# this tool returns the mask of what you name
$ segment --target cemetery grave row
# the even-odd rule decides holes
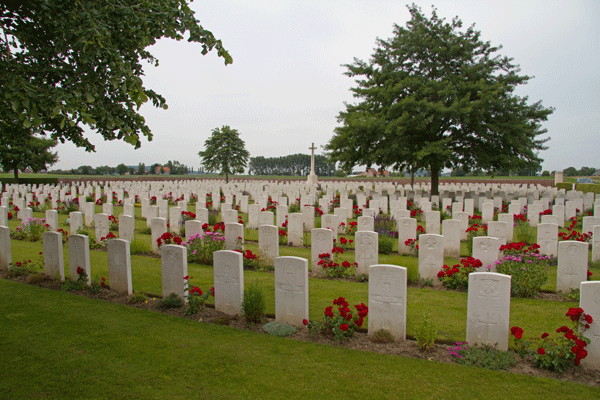
[[[363,186],[327,184],[319,190],[301,185],[235,184],[216,186],[212,180],[207,188],[195,183],[177,182],[171,186],[161,183],[153,188],[153,184],[117,183],[113,186],[81,185],[60,188],[50,186],[36,187],[8,186],[2,194],[0,225],[8,225],[8,210],[12,199],[17,218],[26,221],[33,216],[30,204],[35,200],[59,208],[58,201],[67,202],[77,199],[79,210],[69,212],[70,231],[69,245],[70,276],[75,278],[79,267],[89,276],[89,237],[76,233],[93,223],[96,241],[100,242],[109,235],[113,204],[102,202],[102,196],[115,194],[115,202],[123,205],[123,214],[119,215],[119,239],[106,240],[109,253],[109,281],[113,290],[131,292],[131,280],[129,244],[134,238],[135,198],[140,199],[141,215],[151,229],[153,250],[162,256],[163,293],[183,293],[188,257],[186,246],[164,244],[159,247],[157,241],[169,230],[177,235],[184,225],[186,238],[203,234],[211,209],[219,210],[224,229],[224,252],[215,252],[215,306],[222,303],[233,314],[243,292],[243,255],[233,249],[243,250],[245,229],[257,229],[260,252],[274,261],[276,286],[276,306],[296,324],[308,317],[308,259],[279,257],[280,229],[285,226],[288,244],[302,247],[306,231],[310,232],[312,271],[319,274],[319,255],[331,251],[339,228],[342,234],[357,212],[363,215],[357,218],[358,230],[354,233],[356,273],[369,275],[370,309],[378,311],[368,317],[370,324],[400,333],[398,310],[405,310],[406,269],[396,266],[383,266],[378,263],[379,232],[375,232],[375,219],[381,215],[391,215],[396,223],[399,253],[410,252],[405,241],[417,239],[417,219],[408,204],[419,205],[426,231],[418,237],[418,269],[420,277],[440,283],[437,277],[446,256],[460,257],[462,240],[476,209],[480,211],[482,223],[487,225],[487,236],[472,237],[472,254],[483,263],[478,272],[470,275],[469,297],[479,296],[477,301],[469,302],[467,337],[473,342],[495,340],[502,347],[508,343],[508,309],[506,301],[510,302],[510,276],[493,273],[494,263],[499,257],[500,246],[507,243],[514,232],[511,218],[526,211],[529,225],[536,227],[542,252],[558,256],[557,290],[580,289],[587,279],[588,243],[573,241],[558,241],[558,228],[581,211],[593,208],[594,216],[583,217],[583,234],[586,228],[596,231],[600,214],[600,200],[575,192],[562,193],[552,188],[504,187],[443,187],[441,196],[429,196],[425,188],[403,188],[388,184]],[[57,210],[44,211],[50,231],[44,233],[44,263],[47,275],[65,277],[62,262],[62,234],[58,233]],[[0,267],[6,268],[10,262],[10,230],[4,226],[0,231]],[[181,220],[189,208],[187,199],[195,201],[195,219]],[[595,261],[597,241],[600,235],[592,235],[592,256]],[[396,311],[378,320],[381,309]],[[315,213],[320,213],[321,228],[315,228]],[[552,215],[543,215],[540,225],[539,215],[549,209],[553,202]],[[508,213],[494,214],[508,202]],[[247,217],[246,225],[239,223],[239,211]],[[166,197],[177,199],[177,206],[171,208]],[[235,257],[235,262],[220,261],[220,257]],[[230,265],[221,275],[217,265]],[[447,211],[453,218],[442,220],[441,215]],[[288,198],[296,198],[300,201],[288,205]],[[103,213],[94,213],[100,202]],[[386,271],[380,279],[375,271]],[[92,193],[96,202],[87,202]],[[265,210],[275,207],[275,213]],[[289,212],[293,206],[298,212]]]

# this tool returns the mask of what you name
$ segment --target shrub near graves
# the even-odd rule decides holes
[[[514,353],[511,351],[501,351],[487,344],[471,346],[466,343],[457,342],[454,348],[450,348],[450,354],[456,357],[455,361],[459,364],[475,366],[492,370],[506,370],[510,367],[516,364]]]
[[[552,257],[539,254],[539,245],[535,244],[527,247],[524,242],[519,243],[511,243],[500,247],[500,251],[506,251],[508,255],[504,256],[499,260],[495,261],[497,272],[512,276],[511,285],[511,295],[514,297],[525,297],[530,298],[534,297],[540,292],[541,288],[548,280],[548,263],[554,260]]]
[[[208,265],[213,265],[213,252],[225,249],[225,236],[220,232],[214,232],[206,231],[203,235],[199,233],[191,236],[185,244],[188,248],[188,261]]]
[[[468,288],[469,274],[476,271],[476,269],[482,266],[482,262],[480,260],[469,257],[460,261],[460,264],[455,264],[451,269],[448,265],[444,265],[442,269],[438,272],[437,276],[447,288],[454,290],[465,290]]]
[[[33,218],[27,218],[27,222],[22,222],[17,229],[11,236],[15,239],[20,240],[27,240],[32,242],[36,242],[42,239],[42,234],[48,230],[49,226],[45,221],[45,219]]]
[[[363,303],[354,306],[357,312],[357,316],[352,314],[347,301],[342,296],[333,301],[333,306],[327,307],[325,310],[322,322],[303,320],[304,324],[307,325],[311,333],[319,333],[322,335],[334,340],[342,340],[353,336],[354,332],[358,330],[363,324],[364,319],[368,313],[368,307]],[[334,314],[333,309],[334,305],[338,307],[338,312]]]
[[[433,349],[438,331],[437,327],[433,321],[432,322],[429,313],[423,316],[424,317],[420,324],[419,324],[415,333],[415,337],[417,344],[421,351],[427,351]]]
[[[266,307],[266,302],[264,292],[262,286],[258,281],[253,281],[249,288],[244,290],[244,294],[242,302],[242,310],[247,324],[259,323],[263,321],[264,319]]]
[[[590,339],[583,336],[583,333],[590,328],[593,321],[592,317],[584,312],[582,308],[570,308],[565,315],[570,318],[573,329],[566,326],[559,327],[556,331],[557,335],[551,337],[549,333],[543,333],[539,339],[532,338],[527,341],[522,340],[524,330],[516,326],[511,328],[511,333],[514,337],[514,343],[519,354],[523,357],[526,355],[533,355],[533,363],[537,367],[559,372],[563,372],[571,367],[580,365],[580,361],[586,357],[588,353],[585,347],[590,343]]]

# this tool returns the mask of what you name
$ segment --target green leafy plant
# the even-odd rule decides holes
[[[24,260],[22,261],[17,261],[13,263],[9,264],[8,268],[7,277],[12,278],[23,276],[27,276],[34,273],[39,272],[39,267],[38,263],[34,263],[30,260]]]
[[[244,290],[244,295],[242,303],[242,310],[247,324],[258,323],[263,322],[266,308],[266,304],[264,292],[262,286],[258,281],[253,281],[247,289]]]
[[[188,315],[195,314],[203,308],[205,303],[208,299],[210,294],[214,294],[214,287],[212,287],[210,291],[204,294],[201,289],[195,286],[191,289],[189,289],[189,279],[193,279],[190,277],[185,275],[184,279],[185,293],[185,301],[187,305],[184,315]]]
[[[263,326],[263,330],[267,333],[271,335],[282,337],[287,336],[291,336],[297,332],[297,328],[289,324],[285,323],[281,323],[274,321],[268,323]]]
[[[188,249],[188,262],[191,262],[208,265],[213,265],[213,252],[225,249],[225,236],[220,232],[210,232],[207,223],[202,227],[207,230],[204,234],[199,233],[191,236],[185,244]]]
[[[415,333],[415,337],[417,344],[421,351],[428,351],[432,349],[435,345],[435,339],[437,335],[438,330],[436,325],[432,320],[431,322],[430,313],[423,316],[423,318],[419,325],[418,325]]]
[[[573,329],[566,326],[559,327],[556,331],[557,335],[551,337],[549,333],[543,333],[540,338],[532,338],[528,340],[522,340],[524,331],[519,327],[511,327],[511,333],[514,337],[514,344],[518,352],[522,357],[529,354],[533,354],[533,362],[536,367],[547,369],[559,372],[563,372],[569,368],[580,365],[580,361],[585,358],[588,354],[585,348],[591,341],[582,334],[588,330],[593,322],[593,318],[589,315],[584,313],[584,310],[580,308],[570,308],[566,314],[570,319],[572,323]]]
[[[128,302],[131,304],[137,304],[147,302],[148,297],[142,293],[140,292],[133,292],[135,293],[128,298]]]
[[[159,301],[157,307],[160,309],[165,309],[180,308],[184,306],[184,302],[182,298],[175,293],[170,293],[170,294]]]
[[[516,364],[514,353],[511,351],[502,351],[496,348],[496,346],[486,345],[487,344],[470,346],[466,343],[457,342],[455,346],[449,349],[451,355],[456,356],[455,361],[460,364],[473,366],[493,370],[506,370],[510,367]]]
[[[74,281],[70,280],[66,280],[62,285],[62,289],[66,291],[80,291],[84,290],[88,287],[87,280],[87,275],[85,271],[81,267],[77,267],[77,279]]]
[[[14,239],[21,240],[27,240],[32,242],[36,242],[41,240],[44,232],[45,232],[49,229],[49,225],[46,223],[45,219],[37,218],[27,218],[27,221],[23,221],[17,228],[15,232],[11,235]]]
[[[333,310],[333,306],[328,306],[325,310],[322,322],[303,320],[304,324],[307,325],[311,333],[319,333],[322,335],[334,340],[342,340],[353,336],[354,332],[358,330],[363,324],[364,319],[368,313],[368,307],[363,303],[354,306],[356,309],[356,315],[353,315],[349,307],[349,304],[342,296],[337,299],[333,300],[333,305],[338,307],[338,312],[334,314]]]
[[[334,247],[331,253],[323,253],[318,255],[319,260],[318,265],[321,266],[326,277],[333,278],[344,278],[352,275],[352,271],[351,267],[357,268],[357,263],[351,263],[347,261],[343,261],[341,264],[336,262],[339,254],[343,254],[344,250],[340,247]]]
[[[379,249],[379,253],[382,254],[387,255],[392,253],[393,249],[393,240],[388,237],[383,235],[379,235],[378,245]]]
[[[455,264],[451,269],[448,265],[444,265],[442,269],[438,272],[437,276],[447,288],[454,290],[466,290],[468,287],[469,274],[476,271],[477,268],[482,266],[482,262],[480,260],[469,257],[460,261],[460,264]]]
[[[507,245],[501,246],[500,251],[506,250],[512,253],[495,262],[497,272],[512,276],[511,283],[511,296],[516,297],[523,297],[530,298],[534,297],[540,292],[541,288],[548,280],[548,261],[552,258],[535,252],[540,247],[535,243],[528,247],[523,241],[519,243],[511,243]]]
[[[578,288],[574,288],[569,291],[571,292],[564,292],[563,291],[562,296],[565,301],[574,302],[579,302],[580,298],[580,289]]]

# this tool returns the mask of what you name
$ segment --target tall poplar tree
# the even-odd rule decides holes
[[[368,62],[357,59],[351,64],[346,64],[347,76],[355,78],[357,86],[351,89],[359,103],[345,104],[346,110],[339,113],[338,120],[342,125],[335,129],[333,137],[325,147],[331,160],[341,162],[343,170],[350,171],[355,164],[374,165],[397,170],[427,168],[431,173],[432,194],[438,194],[439,175],[444,167],[451,168],[462,166],[468,169],[479,168],[489,171],[505,168],[524,168],[541,163],[538,152],[545,149],[544,144],[548,139],[538,138],[547,131],[540,125],[553,112],[553,108],[544,108],[539,101],[528,105],[528,97],[518,97],[514,92],[518,86],[527,83],[529,76],[519,75],[519,66],[512,63],[513,59],[495,54],[501,49],[481,40],[480,33],[472,26],[461,32],[462,22],[456,17],[450,22],[440,19],[434,8],[430,19],[424,16],[420,8],[413,4],[409,8],[411,18],[404,27],[394,25],[394,36],[387,40],[377,39],[377,48]]]

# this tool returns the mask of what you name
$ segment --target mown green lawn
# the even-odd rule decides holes
[[[342,398],[357,399],[408,398],[415,399],[579,399],[594,399],[600,396],[598,388],[568,382],[395,356],[280,338],[180,318],[0,279],[0,399],[279,399],[283,398],[324,399]]]

